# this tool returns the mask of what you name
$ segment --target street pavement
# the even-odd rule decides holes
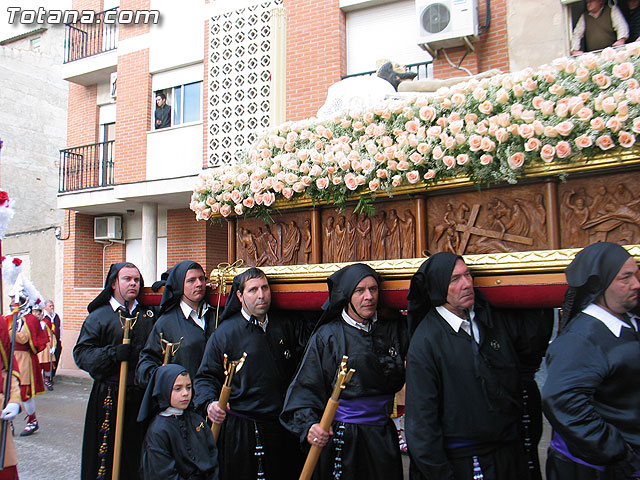
[[[18,472],[21,480],[74,480],[80,478],[80,469],[82,438],[86,406],[92,384],[90,379],[58,376],[55,382],[54,389],[36,397],[36,412],[39,424],[39,430],[29,437],[19,437],[26,423],[24,419],[24,411],[14,420],[15,432],[14,439],[18,455]]]

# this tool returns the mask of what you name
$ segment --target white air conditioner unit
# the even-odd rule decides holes
[[[437,49],[466,45],[473,50],[472,43],[478,35],[478,15],[477,0],[416,0],[416,10],[418,26],[418,44],[433,56]]]
[[[94,217],[94,240],[122,240],[122,217],[113,215],[113,216]]]

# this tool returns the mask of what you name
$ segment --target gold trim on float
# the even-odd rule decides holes
[[[504,274],[508,275],[546,273],[562,273],[575,256],[580,249],[544,250],[462,256],[472,272],[477,276]],[[427,258],[420,258],[358,262],[279,266],[269,266],[259,267],[268,277],[271,283],[293,283],[325,281],[328,276],[343,267],[353,263],[364,263],[372,267],[385,279],[406,279],[411,277]],[[640,262],[640,245],[630,245],[625,247],[636,260]],[[228,271],[228,282],[236,275],[246,270],[246,268],[237,268]],[[214,269],[209,276],[214,284],[218,278],[218,270]]]
[[[569,163],[538,164],[527,168],[526,173],[518,179],[520,180],[532,179],[563,174],[590,172],[596,170],[603,170],[623,166],[640,165],[640,147],[635,147],[628,149],[618,148],[612,152],[602,153],[589,158]],[[441,180],[436,184],[425,186],[423,182],[412,185],[404,185],[393,189],[391,197],[384,191],[372,192],[368,189],[364,189],[360,192],[347,197],[347,202],[354,202],[362,195],[369,195],[378,199],[391,198],[396,196],[422,194],[430,192],[453,188],[470,187],[475,186],[471,178],[464,176],[459,176]],[[327,206],[329,202],[322,200],[314,202],[309,196],[305,195],[292,200],[279,199],[274,202],[273,207],[274,214],[289,210],[319,206]],[[488,188],[497,188],[518,185],[502,184],[493,184]],[[212,218],[223,217],[219,214],[213,214]],[[231,214],[229,218],[236,216]]]

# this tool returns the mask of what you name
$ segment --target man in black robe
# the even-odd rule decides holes
[[[185,260],[175,265],[170,271],[165,285],[160,307],[159,317],[140,356],[136,376],[141,386],[146,387],[154,371],[163,364],[164,353],[169,348],[168,363],[176,363],[185,367],[191,377],[194,378],[200,365],[207,341],[215,328],[215,311],[206,301],[207,290],[205,273],[201,265],[193,261]]]
[[[540,478],[536,451],[542,424],[538,406],[535,401],[538,391],[532,377],[543,355],[553,324],[550,312],[520,312],[516,314],[495,310],[474,290],[472,277],[462,257],[446,252],[435,254],[424,263],[412,279],[409,294],[408,319],[413,334],[407,358],[407,375],[405,431],[411,462],[410,467],[412,479],[469,480],[479,478],[486,480]],[[520,421],[526,415],[528,431],[520,427]],[[529,389],[525,406],[523,389]]]
[[[546,470],[548,480],[588,480],[640,478],[640,342],[637,319],[629,317],[628,312],[637,306],[640,283],[637,278],[638,268],[635,261],[623,247],[609,242],[594,243],[580,251],[565,271],[569,288],[565,296],[561,332],[551,345],[547,357],[547,379],[542,391],[544,412],[553,428],[552,442],[549,448]]]
[[[380,279],[376,271],[364,264],[354,264],[341,269],[328,277],[329,297],[323,306],[324,311],[310,340],[301,365],[287,393],[281,422],[306,445],[315,445],[324,447],[313,478],[352,480],[401,480],[403,476],[397,431],[390,417],[394,396],[404,385],[404,360],[408,342],[405,321],[401,314],[378,309]],[[347,367],[356,371],[341,395],[340,404],[330,431],[323,430],[319,423],[334,386],[337,371],[344,354],[348,356]]]
[[[260,269],[250,268],[235,278],[217,328],[208,341],[202,362],[194,383],[196,409],[205,412],[214,423],[222,424],[218,445],[221,480],[230,480],[260,478],[277,479],[297,479],[301,469],[301,457],[295,437],[285,430],[278,421],[287,387],[295,371],[302,348],[300,329],[302,321],[292,322],[276,312],[270,312],[271,293],[267,278]],[[224,381],[224,354],[231,362],[240,359],[245,351],[247,355],[242,369],[234,376],[227,411],[222,410],[217,403]]]
[[[218,480],[219,476],[218,457],[213,435],[203,417],[192,410],[192,391],[190,376],[184,367],[174,363],[157,368],[151,378],[142,403],[138,417],[139,422],[151,422],[145,436],[140,467],[141,478],[159,480]],[[182,400],[189,405],[184,406],[180,404]]]
[[[134,372],[139,356],[153,325],[154,313],[139,303],[137,299],[143,284],[138,268],[130,263],[121,262],[110,266],[103,291],[88,305],[89,314],[83,324],[73,352],[75,362],[79,368],[88,372],[95,381],[88,401],[83,441],[81,476],[82,480],[110,479],[112,475],[113,453],[120,367],[121,362],[127,361],[129,365],[123,425],[120,479],[138,479],[138,468],[140,460],[140,449],[144,435],[143,426],[135,422],[144,392],[134,381]],[[123,344],[123,320],[126,316],[136,318],[130,334],[130,344]]]

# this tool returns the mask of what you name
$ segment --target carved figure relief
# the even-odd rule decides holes
[[[312,243],[311,223],[309,219],[305,219],[304,223],[303,236],[303,249],[304,259],[305,263],[309,264],[311,263]]]
[[[401,220],[402,242],[402,258],[412,258],[416,257],[415,246],[415,218],[410,210],[406,209],[404,218]]]
[[[304,243],[303,245],[303,235],[295,221],[291,220],[287,223],[278,222],[274,224],[258,226],[255,233],[246,228],[240,227],[238,231],[238,242],[239,246],[238,257],[243,259],[247,265],[254,266],[285,264],[291,265],[299,263],[299,252],[302,247],[305,257],[305,261],[310,262],[311,248],[311,230],[309,220],[305,220]]]
[[[495,197],[486,203],[474,203],[470,206],[463,201],[456,205],[451,201],[447,202],[439,222],[434,226],[430,244],[432,252],[447,251],[458,254],[471,254],[505,252],[532,248],[536,240],[534,233],[545,235],[546,211],[543,196],[538,194],[531,200],[524,197]]]
[[[640,238],[640,200],[630,189],[626,181],[622,180],[612,186],[611,182],[594,184],[594,182],[587,183],[583,186],[566,189],[562,195],[563,247],[581,247],[597,241],[610,241],[623,244],[637,243]]]

